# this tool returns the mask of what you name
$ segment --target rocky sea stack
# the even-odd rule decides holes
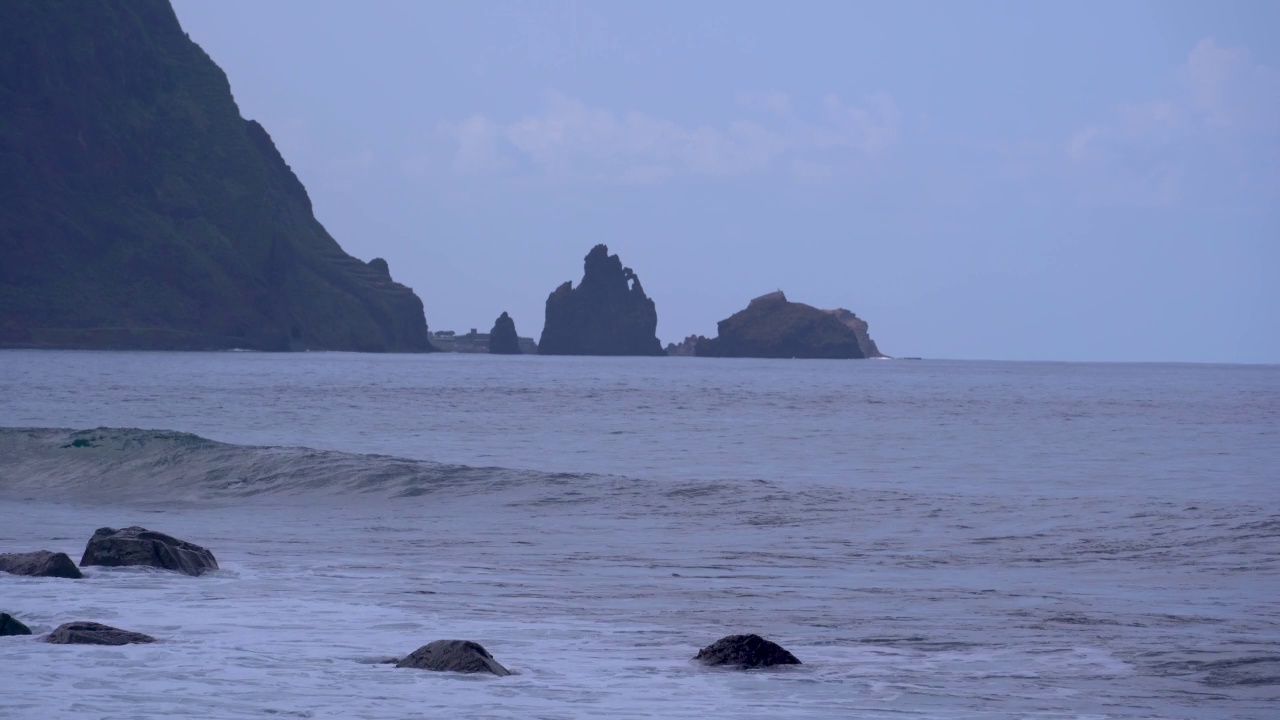
[[[704,357],[854,359],[867,357],[857,331],[832,312],[789,301],[780,290],[754,299],[747,308],[718,323],[718,338],[698,340],[694,349],[696,354]],[[866,340],[873,351],[874,345],[867,336]]]
[[[0,347],[412,351],[431,351],[421,300],[409,289],[393,281],[383,259],[365,263],[347,254],[314,217],[308,194],[261,125],[241,117],[224,72],[185,34],[167,0],[116,2],[65,2],[10,0],[0,3]]]
[[[660,356],[665,354],[656,335],[657,317],[655,304],[645,293],[637,276],[630,268],[624,267],[617,255],[609,255],[607,246],[601,244],[595,246],[585,258],[583,279],[576,289],[567,281],[548,296],[544,328],[539,343],[539,354],[552,355]]]
[[[489,336],[488,350],[490,354],[499,354],[516,355],[521,354],[520,344],[514,322],[507,312],[503,312],[496,320]]]

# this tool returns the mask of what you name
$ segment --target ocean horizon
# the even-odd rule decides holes
[[[615,717],[1268,718],[1280,699],[1280,627],[1272,600],[1280,580],[1280,366],[1221,364],[671,359],[333,353],[0,351],[0,553],[49,549],[78,558],[96,528],[139,525],[208,547],[221,568],[196,578],[145,568],[86,567],[83,581],[0,575],[0,608],[31,626],[35,636],[3,639],[10,691],[0,694],[4,717],[398,717],[449,713],[477,717]],[[483,677],[398,669],[387,663],[435,639],[480,641],[514,676]],[[721,636],[750,631],[794,652],[802,665],[747,671],[703,667],[691,657]],[[96,621],[157,637],[155,644],[103,648],[43,644],[38,637],[69,620]]]

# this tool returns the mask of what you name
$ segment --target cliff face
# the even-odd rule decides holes
[[[513,319],[504,311],[496,320],[489,336],[488,350],[490,354],[503,354],[516,355],[521,353],[519,340]]]
[[[645,294],[638,278],[632,270],[623,266],[617,255],[609,255],[607,246],[600,244],[595,246],[585,258],[583,279],[578,288],[573,288],[571,282],[565,283],[548,296],[544,328],[539,343],[539,353],[547,355],[627,355],[660,356],[665,354],[656,335],[657,319],[655,303]]]
[[[781,291],[755,298],[747,308],[718,323],[718,338],[696,342],[695,354],[705,357],[803,358],[846,359],[865,357],[854,330],[830,313],[804,304],[789,302]]]
[[[887,357],[882,354],[869,334],[869,326],[866,321],[856,316],[853,312],[843,308],[838,308],[827,311],[855,332],[859,346],[865,358],[882,358]]]
[[[409,289],[393,281],[384,260],[365,263],[346,254],[314,217],[307,193],[259,124],[241,118],[224,73],[182,30],[167,0],[9,0],[0,3],[0,346],[192,349],[240,347],[265,350],[330,349],[373,351],[430,351],[422,303]]]

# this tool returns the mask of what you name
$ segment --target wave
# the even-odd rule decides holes
[[[412,496],[435,492],[488,492],[531,483],[546,485],[566,484],[596,476],[445,464],[379,455],[367,455],[298,447],[232,445],[179,431],[118,428],[83,430],[43,428],[0,428],[0,494],[12,497],[70,500],[202,500],[276,494],[364,492],[396,496]]]

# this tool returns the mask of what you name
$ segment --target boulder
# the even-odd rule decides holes
[[[118,530],[111,528],[102,528],[96,531],[86,546],[80,565],[121,566],[148,566],[178,571],[190,575],[197,576],[207,571],[219,569],[216,560],[210,551],[197,545],[157,532],[135,526]]]
[[[55,644],[73,644],[110,645],[114,646],[139,643],[150,643],[156,641],[153,637],[140,633],[123,630],[94,622],[76,621],[61,625],[44,638],[44,642]]]
[[[0,613],[0,636],[31,635],[31,631],[26,625],[17,620],[7,613]]]
[[[623,266],[617,255],[609,255],[607,246],[601,244],[595,246],[584,259],[584,277],[576,289],[566,281],[547,298],[544,329],[537,347],[540,355],[661,356],[665,354],[656,335],[657,317],[655,304],[645,293],[636,274],[629,268]]]
[[[784,664],[801,664],[797,658],[782,647],[755,634],[727,636],[700,650],[694,659],[708,665],[719,666],[734,666],[744,669]]]
[[[509,316],[507,312],[503,312],[497,319],[489,335],[488,350],[489,354],[499,354],[516,355],[521,354],[520,344],[513,319]]]
[[[412,668],[436,671],[446,671],[466,673],[490,673],[500,676],[508,676],[512,673],[497,662],[485,648],[478,643],[462,640],[437,640],[421,647],[405,658],[396,663],[396,668]]]
[[[84,577],[79,569],[66,553],[43,551],[0,554],[0,571],[18,575],[78,579]]]
[[[694,349],[698,356],[717,357],[844,359],[865,358],[856,331],[831,313],[800,303],[789,302],[781,290],[753,299],[747,308],[718,323],[718,337],[698,342]]]

